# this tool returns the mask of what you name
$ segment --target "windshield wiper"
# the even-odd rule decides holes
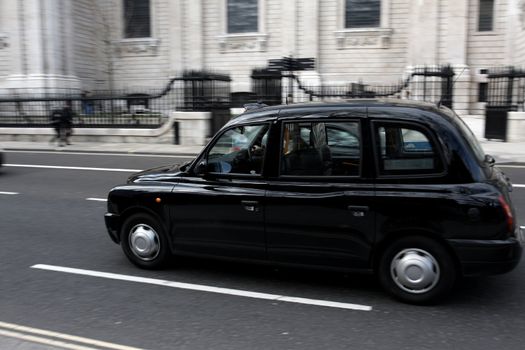
[[[191,164],[193,160],[189,160],[191,161],[188,161],[182,164],[179,168],[180,171],[185,172],[186,172],[187,167]]]

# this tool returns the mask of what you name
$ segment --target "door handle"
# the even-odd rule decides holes
[[[350,211],[354,217],[364,217],[369,210],[369,207],[367,206],[353,206],[351,205],[347,207]]]
[[[259,202],[257,201],[253,201],[243,200],[241,202],[244,208],[249,212],[258,212],[259,210]]]

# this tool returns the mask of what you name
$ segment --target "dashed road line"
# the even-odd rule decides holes
[[[125,350],[140,350],[139,348],[101,341],[93,339],[66,334],[52,331],[24,326],[0,321],[0,335],[8,337],[41,344],[75,350],[93,350],[102,349]]]
[[[107,202],[107,199],[105,198],[99,198],[89,197],[91,198],[86,198],[86,200],[91,201]]]
[[[121,172],[136,172],[143,171],[140,169],[132,169],[112,168],[108,168],[86,167],[64,166],[43,165],[21,164],[4,164],[4,166],[9,167],[35,168],[50,169],[78,170],[95,171]]]
[[[319,306],[360,311],[372,311],[372,306],[350,303],[346,303],[323,300],[264,293],[235,289],[195,284],[185,283],[172,281],[120,274],[58,266],[42,264],[32,265],[31,268],[95,277],[132,282],[148,284],[181,289],[191,290],[237,296],[260,299]]]
[[[525,184],[514,184],[511,186],[518,188],[525,188]]]
[[[20,193],[18,192],[10,192],[0,191],[0,195],[17,195]]]

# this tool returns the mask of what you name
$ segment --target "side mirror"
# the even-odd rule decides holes
[[[195,175],[200,176],[206,175],[208,172],[208,164],[206,160],[202,160],[195,166],[194,171]]]
[[[495,159],[490,155],[486,154],[484,158],[484,160],[489,166],[493,166],[495,163]]]

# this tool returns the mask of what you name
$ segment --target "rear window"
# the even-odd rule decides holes
[[[454,114],[452,119],[469,145],[473,151],[476,157],[480,162],[484,162],[485,153],[481,145],[478,140],[470,129],[462,119],[458,115]]]

